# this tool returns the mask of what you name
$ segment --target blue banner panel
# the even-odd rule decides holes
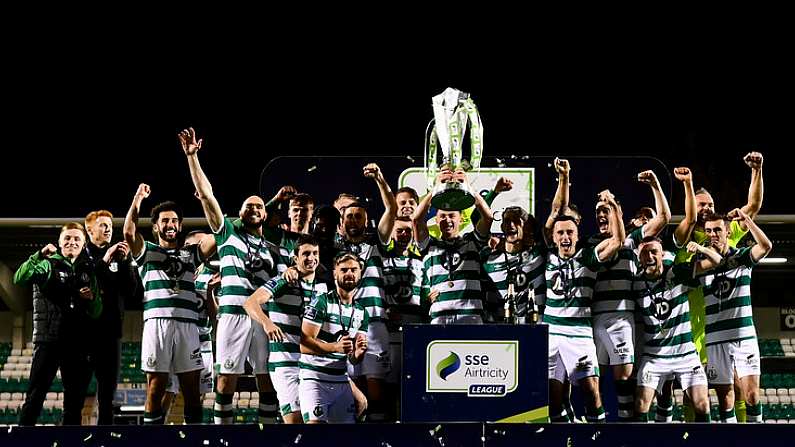
[[[458,422],[475,421],[520,422],[545,421],[548,416],[547,354],[548,346],[548,330],[547,326],[511,325],[404,325],[402,396],[402,420],[406,422]]]

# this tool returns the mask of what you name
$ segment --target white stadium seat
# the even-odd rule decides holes
[[[773,395],[769,395],[767,396],[768,400],[768,404],[776,404],[780,403],[778,396]]]
[[[778,397],[781,404],[788,404],[792,403],[792,397],[788,395],[779,395]]]
[[[786,395],[790,394],[788,392],[788,389],[784,388],[778,388],[776,394],[779,396]]]
[[[2,392],[4,393],[0,393],[0,401],[6,401],[11,400],[11,393],[9,392]]]
[[[769,396],[772,395],[777,395],[777,390],[772,388],[766,388],[765,390],[764,388],[764,393]]]
[[[251,398],[251,392],[239,392],[239,399],[247,399],[247,400]]]

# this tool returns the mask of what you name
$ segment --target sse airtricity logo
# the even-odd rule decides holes
[[[518,383],[519,342],[515,340],[434,340],[429,343],[426,349],[426,392],[465,393],[469,396],[484,397],[503,397],[517,389]]]
[[[450,351],[450,355],[439,362],[436,367],[436,371],[440,378],[446,381],[448,376],[449,376],[455,372],[460,368],[461,362],[459,356],[455,353]]]

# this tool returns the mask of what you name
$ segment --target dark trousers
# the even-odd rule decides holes
[[[120,366],[121,342],[119,338],[100,336],[93,340],[89,357],[89,367],[87,374],[89,382],[92,373],[96,375],[97,383],[98,416],[97,425],[111,425],[113,421],[113,404],[119,376]]]
[[[82,414],[88,382],[86,378],[87,360],[87,354],[78,343],[67,341],[61,342],[45,342],[35,343],[28,390],[20,415],[20,425],[34,425],[40,415],[44,400],[60,367],[64,391],[64,402],[63,425],[80,425],[82,420]]]

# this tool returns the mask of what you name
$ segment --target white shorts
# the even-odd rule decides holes
[[[313,421],[320,421],[330,423],[354,423],[356,410],[352,391],[349,382],[334,383],[311,380],[301,380],[299,385],[300,405],[304,422]]]
[[[599,370],[595,346],[593,340],[589,338],[569,337],[559,335],[549,334],[548,378],[564,383],[568,379],[575,386],[579,380],[588,377],[599,376]]]
[[[389,340],[391,364],[391,369],[385,380],[387,383],[396,384],[401,384],[402,362],[402,332],[390,332],[389,334],[390,342]]]
[[[384,322],[381,321],[370,324],[368,327],[367,338],[368,348],[360,362],[355,365],[348,363],[348,372],[350,377],[355,378],[362,376],[370,378],[384,379],[389,374],[391,367],[389,336],[388,331]]]
[[[164,318],[152,318],[145,321],[143,330],[141,356],[142,371],[153,373],[181,373],[199,370],[203,368],[198,330],[195,323],[186,322]]]
[[[435,318],[431,320],[430,324],[483,324],[483,318],[479,315],[444,315]]]
[[[247,358],[255,375],[268,374],[269,341],[262,326],[246,315],[232,314],[220,314],[218,318],[216,338],[216,359],[219,364],[219,374],[242,374],[245,370],[245,362]]]
[[[598,314],[593,317],[593,332],[599,365],[620,365],[634,363],[634,340],[635,327],[633,314],[625,312]]]
[[[202,342],[202,354],[203,368],[200,374],[200,394],[206,394],[214,391],[214,369],[213,356],[211,348],[211,342]],[[166,391],[175,394],[180,393],[179,380],[176,374],[173,373],[169,375],[169,380]],[[207,343],[210,344],[210,352],[205,351]]]
[[[761,374],[760,361],[760,356],[757,339],[754,338],[735,342],[727,342],[706,346],[708,361],[706,372],[710,384],[727,385],[734,383],[734,370],[738,378]]]
[[[639,386],[655,389],[657,393],[661,393],[663,385],[670,380],[677,379],[683,391],[697,385],[702,385],[707,386],[707,378],[697,353],[692,354],[679,358],[674,359],[664,358],[654,358],[646,356],[642,357],[637,374],[637,382]]]
[[[299,369],[296,365],[295,367],[280,367],[269,373],[273,386],[276,391],[280,409],[282,416],[295,412],[300,412],[299,385]]]

